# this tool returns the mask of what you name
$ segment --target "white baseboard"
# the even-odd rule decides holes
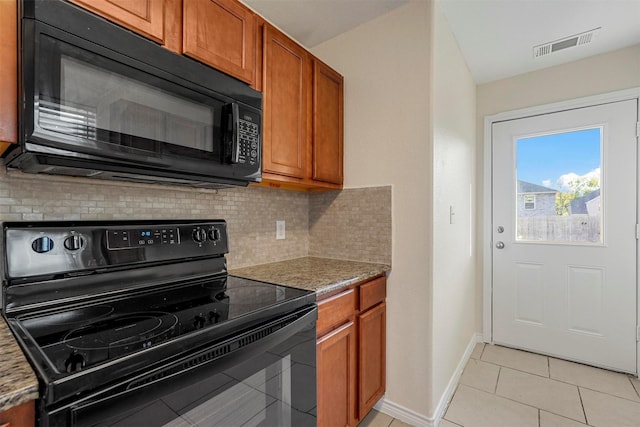
[[[413,411],[400,405],[390,401],[384,397],[378,401],[374,407],[377,410],[393,417],[412,426],[419,427],[437,427],[440,422],[455,391],[460,378],[467,363],[471,356],[476,344],[483,341],[483,335],[480,333],[475,333],[472,337],[459,363],[438,403],[433,417],[428,417]]]
[[[449,403],[452,398],[464,369],[471,356],[476,344],[483,341],[483,336],[481,333],[477,333],[472,336],[463,356],[460,361],[437,405],[434,416],[434,427],[437,427],[445,412]]]
[[[375,409],[412,426],[419,427],[434,427],[434,420],[388,400],[384,397],[378,401],[374,407]]]

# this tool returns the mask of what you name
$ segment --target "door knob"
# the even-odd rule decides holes
[[[502,241],[498,241],[495,245],[496,248],[499,249],[503,249],[505,246],[503,242]]]

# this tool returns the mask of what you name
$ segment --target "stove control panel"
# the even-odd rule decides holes
[[[178,228],[168,227],[162,227],[160,228],[143,228],[135,229],[107,230],[107,245],[108,249],[125,249],[129,248],[150,246],[157,245],[180,245],[180,234]]]
[[[4,248],[7,255],[7,266],[6,275],[9,279],[66,273],[74,273],[89,270],[101,270],[108,267],[176,260],[198,257],[221,257],[228,252],[226,221],[222,220],[212,220],[202,221],[187,220],[181,221],[145,222],[141,221],[93,222],[4,222]]]

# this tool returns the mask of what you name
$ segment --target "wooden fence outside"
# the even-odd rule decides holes
[[[518,217],[517,232],[518,240],[549,241],[594,242],[601,242],[601,223],[600,215],[595,216],[579,215],[574,215],[570,216],[544,216]]]

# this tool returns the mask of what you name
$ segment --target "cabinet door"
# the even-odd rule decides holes
[[[185,0],[183,17],[184,39],[183,49],[185,54],[250,84],[254,84],[255,76],[255,44],[256,18],[253,12],[240,3],[234,0]]]
[[[382,303],[367,311],[359,316],[359,418],[362,419],[385,392],[386,373],[386,304]]]
[[[108,19],[132,30],[159,43],[164,44],[164,14],[165,0],[71,0],[71,1]]]
[[[0,412],[0,427],[29,427],[35,425],[35,414],[34,401],[30,401],[23,404],[16,406],[5,411]]]
[[[356,327],[352,321],[319,339],[317,343],[317,414],[318,426],[323,427],[356,426]]]
[[[264,61],[263,74],[263,171],[302,179],[307,176],[306,166],[309,131],[307,127],[310,113],[309,94],[311,87],[311,67],[309,54],[301,47],[273,27],[264,25],[263,56]]]
[[[313,104],[313,179],[338,184],[343,184],[343,77],[317,59],[314,63]]]

